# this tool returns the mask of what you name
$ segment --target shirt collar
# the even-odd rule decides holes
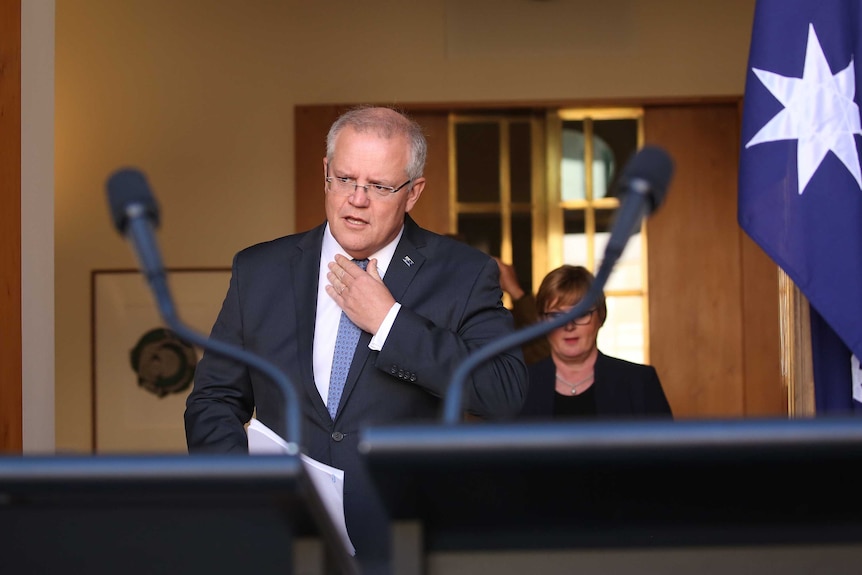
[[[384,277],[404,231],[404,225],[393,240],[385,246],[370,256],[369,259],[377,259],[377,267],[380,278]],[[327,222],[324,232],[321,255],[321,262],[329,262],[334,260],[336,254],[341,254],[348,258],[352,258],[347,253],[340,245],[331,233],[329,224]]]

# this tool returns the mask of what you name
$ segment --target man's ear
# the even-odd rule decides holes
[[[424,177],[419,177],[412,184],[409,191],[407,193],[408,196],[406,206],[406,211],[409,212],[416,204],[425,186],[426,181]]]

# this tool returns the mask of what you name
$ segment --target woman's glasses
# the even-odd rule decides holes
[[[576,325],[586,325],[590,324],[594,313],[597,311],[596,308],[592,308],[583,315],[577,317],[570,322]],[[554,320],[568,313],[569,312],[557,311],[547,312],[542,314],[543,318],[548,321]]]

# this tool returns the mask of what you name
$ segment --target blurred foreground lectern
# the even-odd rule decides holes
[[[358,573],[355,565],[304,470],[299,456],[112,456],[0,457],[0,573],[33,573],[142,574],[161,573],[252,574],[292,573],[296,538],[317,538],[323,545],[328,573]]]
[[[366,464],[379,486],[393,521],[417,523],[422,535],[423,554],[460,552],[489,553],[544,550],[567,551],[609,551],[608,556],[627,550],[650,550],[657,561],[662,553],[684,549],[758,549],[804,545],[859,545],[862,541],[862,497],[858,488],[862,458],[862,419],[815,419],[795,420],[670,421],[435,425],[367,428],[360,445]],[[856,561],[862,560],[862,547],[857,547]],[[668,563],[656,563],[666,573]]]

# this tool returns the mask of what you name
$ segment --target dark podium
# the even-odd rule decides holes
[[[393,521],[416,520],[422,529],[424,552],[475,551],[628,549],[674,549],[698,547],[862,544],[862,492],[859,479],[862,468],[862,419],[828,419],[803,420],[659,421],[429,425],[367,428],[359,446],[369,470],[380,488]]]
[[[347,552],[297,456],[164,456],[78,456],[0,457],[0,573],[86,573],[90,574],[215,573],[291,573],[294,563],[294,540],[298,537],[317,537],[323,543],[330,573],[359,573],[353,559]]]

